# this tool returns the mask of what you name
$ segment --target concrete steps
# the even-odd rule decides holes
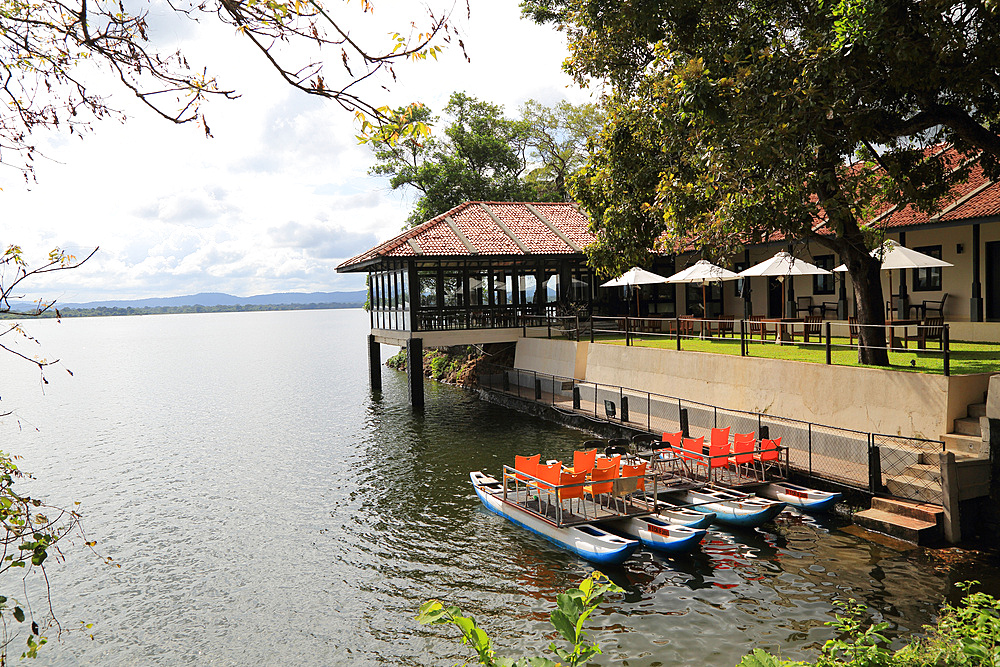
[[[953,451],[957,454],[976,457],[989,457],[989,452],[988,445],[984,445],[981,436],[974,436],[951,433],[940,436],[945,443],[946,450]]]
[[[854,520],[856,524],[867,529],[920,545],[927,545],[940,541],[943,535],[942,528],[943,509],[940,505],[920,502],[876,497],[872,499],[872,508],[854,514]]]

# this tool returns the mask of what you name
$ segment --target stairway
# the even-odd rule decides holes
[[[928,545],[940,541],[943,536],[943,509],[940,505],[923,503],[915,501],[874,497],[870,509],[859,512],[854,515],[854,522],[861,527],[920,545]]]
[[[946,449],[962,455],[976,457],[989,457],[988,446],[983,444],[980,418],[986,415],[985,395],[983,403],[970,404],[967,409],[967,417],[956,419],[954,425],[954,431],[940,437],[945,441]]]

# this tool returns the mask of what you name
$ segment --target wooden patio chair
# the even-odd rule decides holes
[[[811,314],[814,308],[811,296],[801,296],[796,298],[796,307],[795,312],[797,317],[803,312],[807,315]]]
[[[922,304],[922,314],[924,318],[927,318],[930,313],[935,313],[935,316],[944,319],[943,311],[948,297],[948,293],[943,293],[941,300],[924,300]]]
[[[809,343],[811,338],[815,337],[818,340],[822,340],[822,331],[823,315],[811,315],[804,318],[804,325],[803,334],[804,342]]]
[[[750,336],[751,340],[757,334],[763,342],[768,334],[773,335],[776,340],[777,336],[777,325],[774,326],[773,330],[768,328],[767,323],[762,322],[762,316],[750,316]]]
[[[716,321],[706,321],[709,335],[713,336],[717,335],[721,337],[734,336],[734,329],[735,317],[722,317]]]
[[[850,340],[849,344],[853,344],[855,338],[859,338],[859,326],[856,317],[849,316],[848,320]]]
[[[932,318],[927,318],[922,325],[918,326],[915,335],[906,334],[904,340],[904,346],[906,346],[910,340],[916,340],[918,349],[925,349],[927,341],[931,340],[935,340],[939,343],[939,348],[943,350],[943,338],[944,322],[943,318],[937,317]]]

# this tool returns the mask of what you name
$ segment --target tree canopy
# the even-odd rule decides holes
[[[232,98],[238,95],[218,81],[204,64],[190,63],[184,53],[152,40],[148,10],[110,0],[42,0],[35,2],[0,0],[0,81],[0,96],[5,110],[0,117],[0,163],[20,168],[30,177],[35,149],[30,135],[39,128],[68,129],[72,134],[86,129],[93,119],[124,116],[107,104],[108,91],[94,65],[109,72],[118,82],[161,117],[176,123],[198,122],[210,134],[202,109],[203,101],[212,96]],[[306,93],[327,98],[360,115],[368,129],[385,122],[397,133],[408,121],[390,116],[389,109],[360,93],[359,84],[384,72],[395,79],[394,65],[402,60],[436,57],[442,43],[454,39],[465,48],[449,22],[449,13],[436,14],[428,9],[425,24],[392,31],[392,20],[374,16],[375,4],[369,0],[348,7],[346,3],[325,3],[320,0],[270,0],[266,2],[219,0],[207,3],[190,0],[168,3],[176,15],[194,20],[214,20],[232,28],[236,35],[249,41],[261,56],[262,67],[269,68],[290,85]],[[387,41],[360,39],[358,27],[381,21],[385,23],[379,34],[390,33]],[[335,58],[335,64],[328,68],[323,58]]]
[[[878,261],[868,254],[883,234],[873,215],[899,202],[934,209],[953,182],[966,178],[975,160],[993,179],[1000,175],[1000,82],[995,55],[1000,44],[1000,27],[986,3],[943,0],[884,3],[876,0],[731,2],[633,0],[610,5],[602,0],[528,0],[521,6],[537,20],[558,22],[569,35],[570,54],[565,66],[582,84],[596,79],[609,85],[608,121],[596,143],[595,155],[577,182],[579,196],[590,212],[600,239],[592,255],[595,262],[628,264],[665,233],[668,244],[693,244],[709,254],[727,255],[774,232],[829,246],[846,261],[854,285],[859,322],[878,325],[884,321]],[[864,328],[860,356],[865,363],[887,364],[882,328]]]
[[[521,119],[508,119],[502,106],[456,91],[443,111],[448,121],[445,125],[426,106],[396,110],[398,117],[408,113],[414,125],[444,127],[437,134],[428,129],[426,136],[416,132],[391,140],[381,139],[371,142],[376,161],[370,173],[389,176],[391,188],[410,187],[420,193],[406,226],[422,223],[466,201],[565,201],[568,197],[568,177],[585,163],[586,155],[586,138],[600,127],[600,117],[594,104],[574,106],[564,101],[551,109],[530,99],[524,106]]]

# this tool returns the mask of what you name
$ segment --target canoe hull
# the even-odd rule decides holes
[[[806,512],[818,512],[827,511],[833,508],[838,500],[842,497],[840,493],[822,491],[794,484],[781,482],[769,484],[761,489],[760,493],[765,497],[784,502],[791,506]]]
[[[676,555],[686,554],[696,548],[706,533],[706,529],[697,529],[671,524],[670,522],[654,516],[634,517],[611,524],[613,529],[633,539],[638,539],[645,547],[665,554]]]
[[[695,529],[707,528],[713,521],[716,518],[715,513],[710,511],[706,512],[677,507],[664,507],[661,500],[657,514],[660,518],[678,526],[684,526]]]
[[[715,512],[717,522],[728,525],[747,528],[758,527],[770,521],[782,511],[787,505],[783,502],[754,497],[748,497],[716,490],[692,490],[681,493],[681,501],[694,506],[690,508],[704,512]]]
[[[505,502],[500,494],[492,492],[500,489],[500,483],[477,470],[469,474],[477,496],[487,509],[532,532],[537,534],[593,563],[617,565],[623,562],[636,551],[640,544],[638,540],[626,539],[589,524],[567,527],[559,527],[509,502]]]

